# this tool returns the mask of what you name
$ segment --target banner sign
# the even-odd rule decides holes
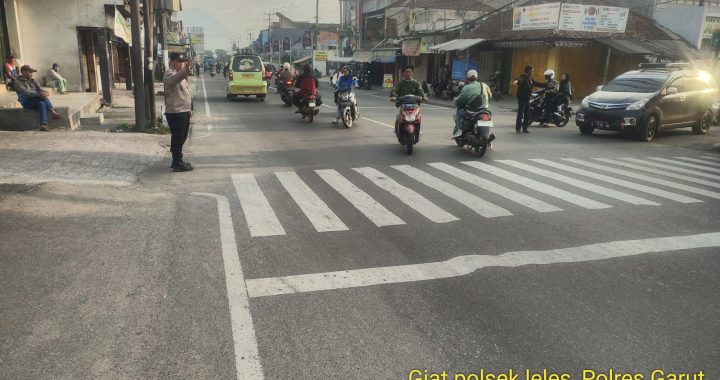
[[[713,34],[718,31],[720,31],[720,17],[713,17],[709,16],[705,18],[705,23],[703,31],[703,39],[709,39],[713,38]]]
[[[518,7],[513,9],[513,30],[526,30],[549,29],[557,29],[560,10],[560,3],[548,3],[538,5]]]
[[[312,39],[311,32],[309,31],[305,31],[303,34],[303,48],[306,49],[310,49],[312,46]]]
[[[394,87],[393,74],[384,74],[383,81],[383,88],[388,89],[393,89]]]
[[[470,62],[466,65],[464,61],[460,60],[454,60],[452,66],[451,80],[465,80],[467,71],[472,70],[478,70],[478,62]]]
[[[283,51],[287,51],[291,50],[291,41],[290,37],[284,37],[283,42]]]
[[[272,51],[274,52],[278,52],[280,50],[279,45],[279,41],[277,40],[272,40]]]
[[[131,45],[132,41],[131,34],[130,20],[127,20],[120,12],[116,10],[114,20],[114,34],[123,40],[127,43]]]
[[[629,11],[627,8],[578,4],[571,4],[563,3],[560,15],[558,29],[563,30],[592,32],[621,33],[625,32]]]
[[[322,61],[327,62],[329,57],[328,58],[329,54],[328,51],[314,51],[313,53],[314,61],[320,62]]]
[[[402,56],[419,56],[421,52],[420,53],[421,45],[421,39],[405,39],[402,43]]]

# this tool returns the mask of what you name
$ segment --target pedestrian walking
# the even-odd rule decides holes
[[[192,166],[189,162],[183,160],[182,148],[188,137],[190,121],[192,110],[192,100],[187,79],[190,73],[191,68],[190,63],[186,58],[185,54],[179,53],[170,53],[170,67],[165,73],[163,78],[166,110],[165,115],[169,125],[171,133],[171,146],[172,162],[171,167],[174,172],[181,172],[194,170]]]
[[[60,118],[49,99],[50,94],[42,89],[38,82],[32,77],[33,73],[38,71],[27,65],[23,65],[20,70],[21,74],[16,78],[15,85],[15,90],[18,96],[18,100],[25,109],[35,109],[39,111],[40,127],[40,131],[49,131],[47,126],[49,113],[54,120]]]
[[[516,120],[516,133],[530,133],[527,127],[531,124],[530,113],[530,101],[533,87],[547,87],[544,83],[535,82],[532,78],[532,74],[534,70],[532,65],[526,65],[522,74],[512,83],[518,86],[517,92],[518,108]]]

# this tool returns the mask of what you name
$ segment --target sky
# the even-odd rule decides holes
[[[272,13],[279,12],[296,21],[307,21],[314,22],[315,12],[315,0],[182,0],[183,11],[179,13],[179,17],[185,26],[195,26],[204,27],[205,35],[205,50],[225,49],[230,50],[232,40],[239,40],[242,47],[250,44],[249,32],[255,40],[261,29],[267,29],[268,25],[266,13]],[[319,22],[324,23],[339,23],[340,15],[340,9],[339,0],[319,0]],[[273,21],[278,21],[277,16],[273,16]]]

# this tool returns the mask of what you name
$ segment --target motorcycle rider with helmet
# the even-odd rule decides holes
[[[285,83],[289,81],[294,83],[295,77],[295,75],[291,68],[290,64],[288,62],[284,62],[282,66],[280,74],[278,75],[279,81],[279,85],[282,91],[283,89],[284,91]]]
[[[304,97],[315,94],[316,98],[316,104],[318,107],[322,104],[320,93],[316,90],[319,88],[319,81],[313,73],[313,67],[309,64],[305,64],[303,67],[303,73],[299,76],[296,79],[294,87],[300,89],[299,91],[294,94],[293,102],[299,109],[294,113],[301,113],[301,102]],[[319,112],[319,107],[314,110],[316,114]]]
[[[492,96],[489,87],[484,83],[478,81],[478,74],[476,70],[469,70],[466,75],[468,83],[463,87],[459,95],[454,99],[453,103],[458,109],[455,116],[455,126],[453,131],[452,140],[462,136],[462,126],[464,118],[470,114],[489,108],[490,97]]]
[[[354,88],[358,87],[357,78],[354,78],[351,74],[349,67],[346,65],[340,68],[339,73],[335,87],[334,96],[335,103],[338,104],[338,95],[340,92],[344,92],[348,91],[352,93]],[[331,123],[334,125],[338,125],[341,115],[340,107],[338,106],[336,109],[336,113],[335,120]]]
[[[553,69],[549,69],[544,72],[544,76],[546,81],[546,90],[544,99],[545,117],[546,120],[552,120],[552,115],[557,108],[557,104],[559,89],[559,82],[555,78],[555,73]]]

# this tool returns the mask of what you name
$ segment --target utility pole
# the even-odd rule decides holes
[[[144,14],[145,36],[145,89],[147,97],[146,100],[146,117],[149,122],[149,127],[156,127],[156,112],[154,91],[153,68],[154,67],[153,54],[154,41],[153,34],[154,29],[153,6],[153,0],[144,0]]]
[[[273,46],[270,34],[271,30],[271,26],[273,13],[265,13],[268,19],[268,31],[267,35],[268,41],[270,61],[270,63],[272,63],[273,51]],[[264,47],[263,45],[263,49],[264,51]]]
[[[131,59],[133,82],[133,89],[135,108],[135,115],[136,127],[139,129],[145,129],[145,109],[143,77],[142,52],[141,47],[140,19],[139,0],[131,0],[131,28],[132,40]]]
[[[314,50],[316,50],[319,46],[318,47],[319,25],[319,0],[316,0],[316,7],[315,26],[315,43]]]
[[[166,28],[167,22],[166,15],[166,11],[164,7],[164,2],[161,2],[158,9],[160,13],[159,16],[159,40],[162,50],[162,55],[158,60],[163,63],[158,77],[161,81],[168,66],[168,50],[166,44]]]

